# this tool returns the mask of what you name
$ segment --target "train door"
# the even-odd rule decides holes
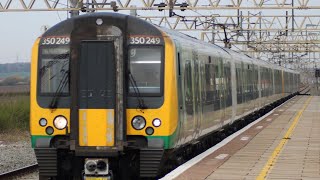
[[[124,72],[125,66],[123,56],[123,30],[115,26],[97,26],[93,25],[83,27],[82,24],[88,22],[82,19],[79,19],[74,22],[74,29],[71,34],[71,82],[70,88],[71,94],[71,103],[70,116],[71,120],[70,125],[70,136],[72,147],[78,155],[83,155],[84,150],[94,152],[102,150],[106,152],[116,152],[123,149],[125,138],[126,127],[124,122],[125,118],[125,101],[126,92],[124,86]]]
[[[220,56],[218,60],[219,68],[219,89],[220,105],[220,109],[221,123],[223,126],[223,121],[225,120],[225,116],[226,100],[226,96],[225,89],[226,91],[225,84],[226,83],[225,81],[224,64],[224,63],[221,57]]]
[[[270,85],[272,85],[272,88],[269,89],[269,93],[271,97],[272,95],[273,100],[276,99],[277,99],[277,94],[276,96],[277,89],[278,85],[277,87],[276,78],[276,74],[277,70],[275,69],[268,68],[269,70],[269,77]],[[270,103],[269,100],[268,103]]]
[[[82,41],[80,47],[81,50],[79,62],[79,85],[78,94],[79,122],[79,146],[107,146],[111,147],[115,146],[116,122],[115,112],[116,106],[116,73],[115,71],[116,67],[115,56],[116,52],[113,41]]]
[[[253,74],[254,82],[253,84],[255,85],[252,87],[254,87],[253,92],[254,90],[255,107],[255,108],[259,108],[259,90],[258,86],[259,82],[259,75],[258,71],[259,73],[258,65],[254,65],[254,76]]]
[[[233,114],[232,107],[232,96],[231,79],[231,63],[228,61],[224,63],[223,72],[224,70],[223,76],[224,86],[224,105],[225,109],[224,114],[224,119],[225,123],[223,124],[229,123],[231,122],[232,112]]]
[[[199,114],[200,116],[200,122],[198,123],[199,133],[200,134],[202,134],[202,130],[205,129],[204,125],[206,125],[205,122],[206,118],[205,114],[205,110],[207,103],[207,98],[206,83],[206,62],[208,57],[204,56],[201,56],[200,66],[199,70],[200,86],[200,92],[201,106]],[[210,75],[208,74],[207,74],[208,76]]]
[[[242,71],[242,67],[241,63],[236,63],[236,81],[237,91],[236,89],[237,93],[237,111],[236,115],[239,116],[243,114],[243,85],[242,81],[243,83]]]
[[[221,122],[221,61],[219,56],[214,56],[216,57],[213,57],[214,68],[213,69],[213,82],[214,86],[213,91],[213,110],[214,108],[213,120],[215,123],[220,124]]]
[[[266,68],[261,66],[260,67],[260,89],[261,97],[260,95],[261,99],[261,106],[264,106],[266,103],[265,97],[266,95],[266,77],[265,72]]]
[[[268,68],[264,68],[264,73],[265,87],[264,92],[265,90],[264,94],[266,99],[265,100],[265,104],[269,104],[271,102],[271,98],[273,98],[273,94],[272,92],[273,88],[272,79],[272,70]]]
[[[199,72],[200,66],[198,54],[196,51],[193,51],[193,58],[194,66],[193,70],[194,74],[193,79],[194,97],[194,118],[196,127],[195,128],[196,131],[194,135],[197,137],[199,133],[200,129],[201,118],[202,106],[201,90],[200,75],[200,70]]]
[[[193,61],[187,59],[185,62],[184,67],[183,78],[184,84],[183,89],[184,87],[184,98],[185,116],[184,127],[185,137],[187,137],[187,141],[188,141],[193,138],[193,137],[195,130],[195,120],[194,115],[195,117],[194,106],[194,101],[195,103],[194,97],[193,80],[192,63]],[[187,56],[187,55],[188,54],[184,55]]]
[[[243,94],[244,99],[243,104],[244,112],[247,112],[249,109],[249,98],[248,93],[249,95],[248,80],[248,65],[247,63],[243,63],[243,69],[242,67],[243,73],[243,90],[244,96]]]
[[[247,93],[249,102],[248,105],[248,110],[251,111],[254,107],[253,92],[253,64],[249,63],[247,69],[248,91],[248,95]]]
[[[176,46],[177,54],[176,53],[177,60],[176,58],[177,70],[177,75],[178,73],[177,80],[178,84],[177,85],[178,98],[179,114],[178,119],[179,117],[179,128],[178,133],[177,131],[179,141],[178,142],[182,143],[181,139],[185,137],[183,129],[185,121],[183,114],[183,97],[184,95],[180,92],[185,92],[181,89],[183,89],[183,86],[181,73],[182,69],[181,70],[182,64],[181,54],[182,55],[181,47],[179,43],[180,42],[175,42]]]
[[[215,116],[216,118],[214,119],[220,119],[220,116],[217,115],[219,110],[220,110],[220,99],[219,82],[220,82],[219,77],[219,64],[218,57],[214,57],[213,61],[214,63],[214,93],[213,92],[214,97],[213,100],[214,98],[214,103],[213,103],[214,108],[213,108],[215,112]]]

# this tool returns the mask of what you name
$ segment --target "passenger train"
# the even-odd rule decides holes
[[[297,93],[300,80],[298,72],[265,62],[234,51],[201,41],[178,32],[166,29],[132,16],[114,13],[94,13],[65,20],[54,26],[37,39],[32,50],[31,77],[31,108],[30,125],[32,143],[39,166],[40,179],[121,179],[154,178],[160,175],[165,162],[175,157],[184,150],[199,143],[205,138],[235,123],[249,114],[256,112],[274,102]]]

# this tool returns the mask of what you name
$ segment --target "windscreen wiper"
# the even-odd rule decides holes
[[[138,108],[141,109],[147,109],[147,107],[145,103],[144,104],[144,99],[142,98],[138,87],[137,86],[136,82],[131,72],[129,72],[129,80],[133,88],[135,96],[137,97],[138,103]]]
[[[56,92],[55,92],[53,97],[49,106],[50,109],[54,109],[57,108],[57,104],[60,96],[64,88],[68,82],[69,78],[69,70],[63,72],[63,76],[57,88]]]
[[[65,59],[69,57],[69,52],[63,54],[59,54],[53,57],[51,61],[50,61],[45,65],[39,69],[40,75],[40,77],[43,77],[46,71],[52,67],[54,65],[60,62],[62,60],[60,59]]]

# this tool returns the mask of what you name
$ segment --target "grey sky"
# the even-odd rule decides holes
[[[24,12],[18,13],[14,13],[0,13],[0,20],[1,24],[0,29],[0,63],[8,63],[17,62],[17,58],[19,62],[29,62],[31,57],[31,51],[33,44],[37,37],[41,36],[41,27],[45,25],[52,26],[60,21],[60,17],[62,20],[66,19],[66,12],[59,12],[59,17],[57,12]]]

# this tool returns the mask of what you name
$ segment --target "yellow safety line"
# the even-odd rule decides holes
[[[310,96],[304,104],[303,108],[299,111],[285,135],[282,139],[269,158],[267,162],[260,173],[259,176],[257,176],[256,180],[264,180],[266,177],[268,173],[274,165],[276,161],[277,158],[282,150],[284,146],[290,138],[291,135],[299,120],[302,114],[305,110],[310,102],[312,98]]]

